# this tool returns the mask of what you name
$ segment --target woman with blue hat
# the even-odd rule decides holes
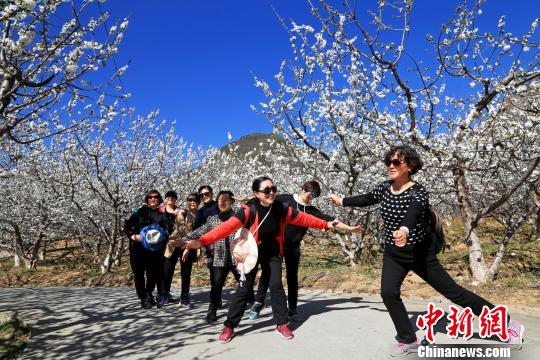
[[[124,230],[127,236],[130,240],[129,248],[130,254],[130,261],[134,278],[135,286],[138,296],[141,301],[141,307],[148,310],[156,304],[151,292],[156,284],[157,285],[159,297],[164,296],[163,289],[163,250],[173,226],[172,221],[166,216],[159,211],[159,206],[162,202],[162,198],[160,194],[157,190],[150,190],[145,195],[144,200],[145,204],[134,212],[124,224]]]

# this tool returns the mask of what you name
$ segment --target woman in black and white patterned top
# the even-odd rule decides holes
[[[385,252],[403,261],[411,262],[414,258],[414,252],[424,248],[425,242],[426,231],[424,223],[425,211],[429,202],[428,194],[424,187],[417,183],[413,183],[409,186],[396,191],[392,189],[393,180],[381,183],[370,193],[343,199],[342,205],[362,207],[381,203],[380,211],[384,224],[384,234]],[[407,235],[405,244],[397,244],[394,240],[394,234],[400,231],[405,232]]]
[[[462,307],[469,307],[477,317],[482,313],[483,305],[491,309],[495,306],[482,298],[458,285],[440,264],[436,256],[435,243],[426,234],[424,216],[425,218],[430,197],[424,187],[412,180],[411,176],[418,172],[423,164],[417,152],[409,146],[395,146],[386,153],[384,160],[390,180],[380,184],[369,193],[342,199],[335,195],[330,195],[329,199],[332,203],[344,206],[355,206],[360,207],[381,204],[381,214],[384,224],[384,238],[385,246],[381,279],[381,296],[397,331],[398,346],[392,350],[391,355],[400,356],[417,350],[419,343],[400,296],[401,283],[411,269],[437,291],[453,302]],[[521,342],[522,326],[514,319],[509,326],[510,340]]]

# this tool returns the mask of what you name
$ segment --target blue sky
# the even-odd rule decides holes
[[[275,16],[272,6],[286,19],[293,19],[298,23],[311,23],[318,30],[317,20],[311,17],[307,0],[255,0],[207,1],[193,0],[171,1],[130,1],[110,0],[101,7],[111,13],[111,20],[130,15],[130,24],[116,60],[120,66],[130,60],[130,67],[122,78],[127,92],[134,94],[128,101],[141,115],[159,108],[160,118],[177,119],[176,131],[189,142],[199,145],[221,146],[227,142],[227,131],[231,132],[234,140],[254,132],[271,132],[272,128],[262,116],[251,111],[250,104],[256,104],[262,99],[260,91],[254,87],[253,74],[270,81],[283,60],[292,56],[288,36]],[[501,13],[507,15],[507,28],[518,34],[522,33],[540,13],[539,0],[493,0],[484,5],[479,26],[481,30],[495,30]],[[421,52],[425,48],[424,37],[426,32],[437,34],[441,24],[453,14],[457,2],[421,0],[415,3],[411,24],[410,50]],[[358,4],[374,3],[374,1],[362,1]]]

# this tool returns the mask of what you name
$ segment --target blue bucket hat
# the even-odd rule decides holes
[[[167,231],[157,224],[153,224],[146,226],[141,230],[140,235],[142,238],[142,245],[147,249],[151,251],[156,251],[163,250],[166,243],[169,235]]]

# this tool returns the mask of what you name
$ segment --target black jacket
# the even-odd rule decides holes
[[[124,226],[124,232],[131,240],[131,236],[135,234],[139,234],[142,229],[146,226],[153,224],[157,224],[166,230],[171,234],[174,226],[173,221],[171,221],[171,217],[164,214],[160,213],[159,208],[152,210],[148,205],[144,205],[138,209],[125,221]]]

